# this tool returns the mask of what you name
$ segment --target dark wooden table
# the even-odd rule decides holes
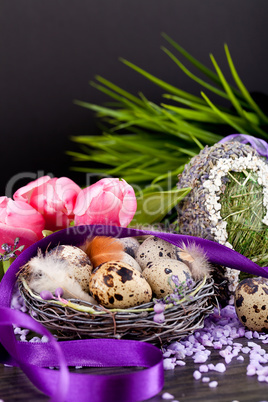
[[[165,371],[165,385],[162,391],[156,396],[147,402],[163,402],[162,395],[164,392],[168,392],[174,396],[174,400],[182,402],[212,401],[219,402],[230,402],[234,401],[245,402],[253,402],[268,401],[268,383],[258,382],[257,376],[249,377],[246,374],[246,369],[248,362],[248,356],[244,354],[245,360],[242,362],[234,358],[230,364],[226,365],[227,369],[224,373],[219,373],[212,371],[203,375],[210,377],[211,381],[215,380],[219,382],[217,388],[209,388],[208,384],[193,378],[193,371],[199,367],[199,364],[194,364],[192,358],[187,358],[186,362],[186,366],[176,368],[175,370]],[[47,401],[48,399],[32,385],[25,375],[20,369],[12,367],[6,367],[0,363],[0,399],[7,401]],[[122,369],[114,369],[86,368],[78,371],[78,372],[106,374],[110,372],[122,372]],[[212,350],[211,355],[207,363],[225,362],[219,355],[217,351]],[[259,341],[254,338],[254,342],[259,343],[268,353],[268,345],[264,345]],[[236,341],[247,345],[248,340],[244,338]]]

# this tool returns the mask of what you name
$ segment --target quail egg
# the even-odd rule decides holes
[[[68,265],[72,267],[74,279],[78,281],[83,291],[89,292],[89,278],[91,274],[93,267],[89,258],[83,250],[78,247],[70,245],[59,245],[51,250],[48,254],[55,257],[60,260],[68,262]]]
[[[123,259],[122,257],[121,261],[128,264],[132,267],[134,268],[141,273],[142,271],[142,270],[138,263],[132,256],[125,252],[123,255]]]
[[[173,245],[159,238],[152,236],[150,236],[141,244],[137,252],[136,259],[142,269],[146,268],[147,264],[161,261],[163,259],[176,259],[176,251]]]
[[[153,292],[157,298],[162,298],[172,293],[175,288],[175,283],[171,280],[173,275],[178,277],[178,282],[184,282],[188,279],[191,279],[191,273],[187,265],[179,261],[170,259],[166,259],[162,258],[161,261],[155,262],[149,262],[146,267],[143,271],[143,275],[151,287]]]
[[[125,237],[127,238],[123,238],[117,239],[123,244],[124,250],[124,251],[132,257],[134,258],[136,257],[137,251],[140,245],[139,241],[136,238],[132,237]]]
[[[246,326],[249,330],[256,331],[268,331],[268,279],[260,277],[254,278],[246,278],[240,282],[236,289],[235,296],[235,307],[237,315],[242,324]]]
[[[90,279],[89,286],[90,292],[97,302],[102,305],[109,308],[124,308],[133,307],[150,301],[152,297],[152,291],[148,283],[144,278],[142,274],[129,265],[121,261],[111,261],[102,264],[97,268],[93,272]]]

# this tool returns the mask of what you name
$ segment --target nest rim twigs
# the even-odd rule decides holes
[[[53,300],[49,301],[41,299],[41,297],[30,290],[23,279],[19,278],[19,288],[22,296],[30,313],[34,319],[40,322],[50,330],[56,333],[57,339],[64,340],[82,338],[97,338],[134,339],[148,342],[159,345],[172,340],[179,340],[193,332],[195,330],[202,327],[204,322],[205,317],[212,313],[214,306],[211,299],[215,297],[214,292],[214,281],[211,277],[198,281],[195,285],[193,289],[188,292],[178,305],[167,304],[165,310],[165,323],[160,323],[154,322],[154,301],[133,308],[125,309],[108,309],[79,300],[69,299],[69,305]]]

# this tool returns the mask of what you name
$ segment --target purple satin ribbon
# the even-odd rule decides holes
[[[245,134],[230,134],[218,142],[221,143],[225,143],[225,142],[234,140],[244,144],[250,144],[253,148],[257,150],[258,153],[262,156],[268,157],[268,144],[265,140],[257,138],[253,136]]]
[[[86,225],[66,229],[52,234],[29,247],[15,260],[6,273],[0,284],[0,342],[9,354],[6,360],[7,364],[20,366],[35,386],[47,395],[52,396],[52,400],[58,402],[78,400],[82,402],[86,401],[99,402],[134,402],[143,401],[154,396],[162,389],[164,381],[162,354],[159,349],[150,344],[136,341],[107,339],[96,339],[56,342],[54,337],[40,324],[27,315],[10,309],[11,298],[16,279],[16,275],[20,268],[24,264],[37,253],[39,247],[43,252],[49,247],[53,247],[59,244],[81,245],[89,237],[98,235],[118,237],[125,237],[147,235],[154,235],[179,247],[183,243],[194,243],[201,246],[212,263],[226,266],[250,273],[268,278],[268,267],[262,268],[237,252],[214,242],[190,236],[167,233],[99,225]],[[88,375],[73,373],[69,373],[66,366],[109,367],[128,366],[145,367],[145,369],[122,374],[110,375]],[[16,341],[12,324],[28,328],[48,337],[50,343],[32,343]],[[43,368],[49,366],[60,366],[60,371]]]

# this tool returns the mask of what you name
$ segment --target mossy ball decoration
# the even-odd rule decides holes
[[[178,188],[193,187],[188,195],[179,205],[179,220],[180,233],[196,236],[215,241],[239,252],[261,266],[268,266],[268,215],[267,211],[268,201],[268,166],[266,158],[260,156],[255,149],[248,145],[235,141],[230,141],[223,143],[218,143],[211,147],[207,146],[185,166],[184,172],[179,177]],[[238,271],[226,268],[226,275],[229,280],[229,288],[233,293],[238,282]]]

